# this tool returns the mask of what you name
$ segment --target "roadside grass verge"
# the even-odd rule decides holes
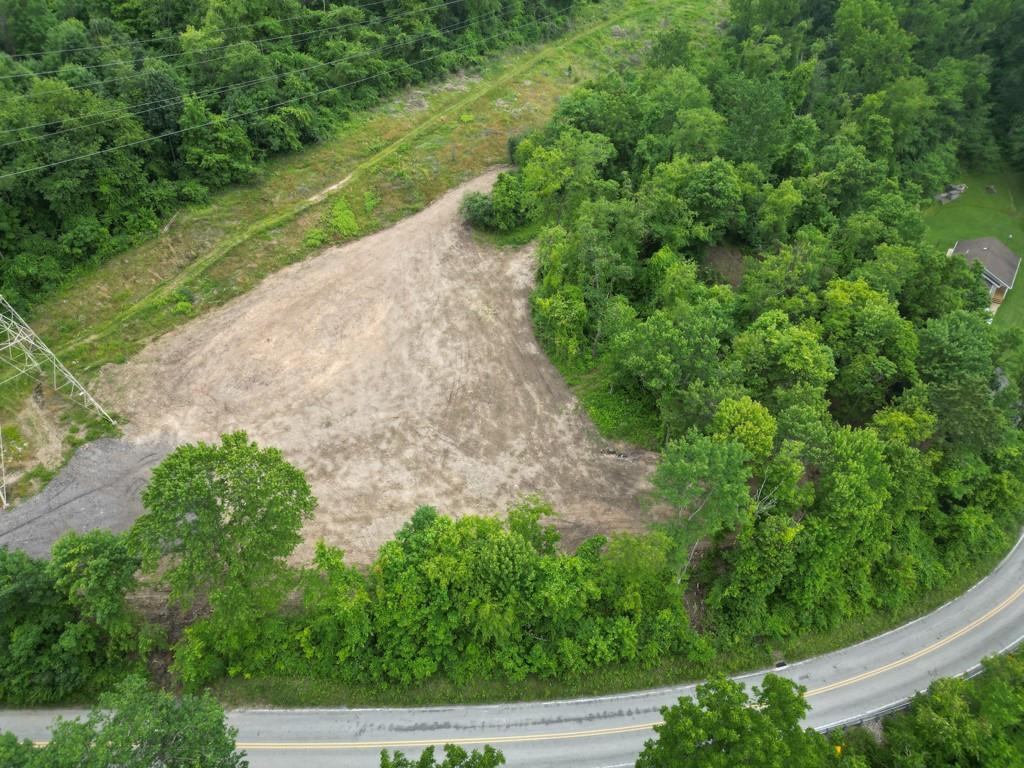
[[[507,160],[507,139],[547,123],[561,95],[579,81],[637,62],[658,27],[672,21],[709,25],[718,17],[722,0],[609,0],[583,8],[563,35],[547,42],[500,53],[481,69],[408,90],[375,109],[357,114],[328,141],[268,161],[256,182],[217,193],[208,204],[179,211],[156,237],[73,279],[34,308],[27,320],[76,375],[88,382],[104,364],[122,362],[157,337],[247,291],[276,270],[314,255],[328,245],[377,231],[422,208],[449,189]],[[34,383],[25,379],[0,387],[0,423],[14,422]],[[332,210],[343,199],[355,221],[345,228],[331,227]],[[24,457],[25,467],[33,465],[35,447],[29,442]]]

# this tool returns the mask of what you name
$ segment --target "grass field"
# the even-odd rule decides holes
[[[722,0],[610,0],[585,7],[564,35],[547,43],[502,53],[480,71],[451,77],[435,84],[408,90],[380,107],[357,116],[328,141],[270,161],[254,184],[232,188],[215,196],[208,205],[180,211],[156,237],[72,281],[35,308],[28,321],[74,372],[87,382],[104,363],[122,362],[152,339],[252,288],[266,275],[321,250],[310,234],[323,228],[332,208],[342,197],[356,217],[359,235],[378,230],[423,207],[448,189],[507,159],[507,139],[546,123],[561,95],[574,84],[608,70],[637,63],[656,29],[671,19],[708,27],[718,16]],[[32,384],[24,380],[0,389],[0,422],[19,425]],[[86,415],[50,400],[52,428],[61,431],[65,458],[73,439],[82,439],[89,431],[83,428],[73,433],[61,422],[88,423]],[[39,464],[40,443],[54,439],[22,427],[21,472]],[[15,487],[14,495],[34,492],[45,475],[35,471],[36,481]]]
[[[952,247],[956,241],[987,236],[997,237],[1019,255],[1024,255],[1024,174],[1004,172],[985,174],[967,173],[959,180],[969,185],[966,193],[958,200],[946,205],[934,204],[924,211],[927,240],[943,250]],[[1019,284],[1009,292],[994,321],[995,325],[1024,327],[1024,284]],[[990,194],[985,189],[990,185],[995,186],[996,194]]]

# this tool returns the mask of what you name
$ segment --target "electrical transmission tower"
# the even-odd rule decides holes
[[[67,369],[10,304],[0,295],[0,362],[13,368],[16,372],[0,382],[0,386],[21,376],[26,375],[50,385],[55,391],[95,412],[113,425],[114,420],[92,396],[88,391]],[[6,480],[3,452],[2,437],[0,437],[0,505],[5,507],[7,503]]]

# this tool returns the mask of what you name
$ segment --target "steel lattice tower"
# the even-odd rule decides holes
[[[69,399],[94,411],[111,424],[115,423],[113,419],[80,382],[76,379],[8,302],[0,295],[0,362],[8,365],[17,372],[0,382],[0,386],[21,376],[26,375],[50,385],[56,391]],[[0,439],[0,504],[6,506],[7,501],[2,439]]]

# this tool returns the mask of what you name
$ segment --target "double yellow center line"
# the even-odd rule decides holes
[[[488,736],[465,738],[447,738],[440,740],[425,740],[421,739],[362,742],[240,742],[237,747],[248,751],[265,750],[347,750],[360,749],[419,748],[442,742],[461,746],[487,744],[496,745],[515,743],[577,739],[648,731],[661,724],[661,720],[652,722],[596,729],[501,736]],[[909,664],[942,648],[969,633],[999,614],[1024,594],[1024,585],[1022,585],[995,607],[963,627],[914,653],[879,667],[839,681],[807,691],[805,697],[813,697],[855,684]]]
[[[237,747],[248,751],[272,750],[285,751],[308,750],[338,750],[412,748],[426,747],[438,743],[453,744],[464,746],[487,744],[494,745],[589,738],[647,731],[661,724],[661,720],[652,722],[576,731],[548,732],[518,735],[500,735],[460,738],[341,742],[238,742]],[[905,666],[944,647],[974,630],[1006,609],[1024,594],[1023,584],[1010,595],[986,613],[945,637],[912,654],[874,669],[807,691],[804,695],[809,698],[849,686]],[[34,742],[41,747],[47,742]]]

